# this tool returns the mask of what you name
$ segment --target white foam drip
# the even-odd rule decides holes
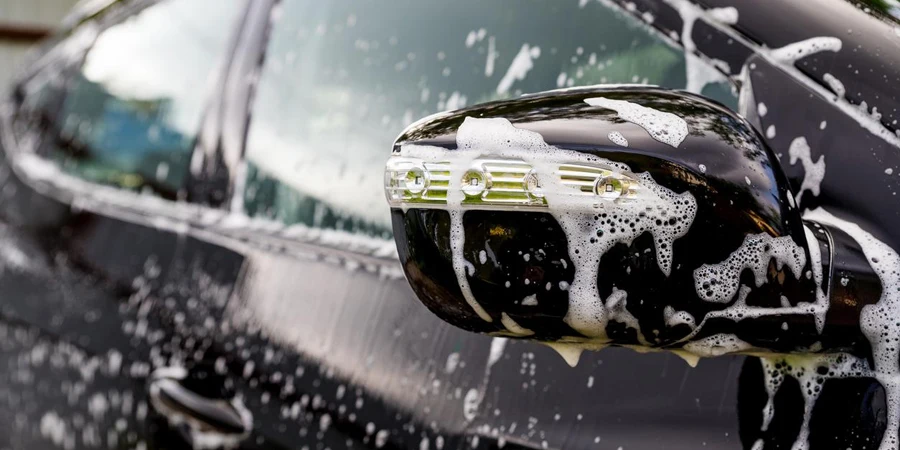
[[[766,282],[766,273],[771,259],[775,259],[779,271],[786,263],[796,278],[800,279],[802,269],[807,263],[806,255],[802,248],[796,244],[791,236],[771,237],[766,232],[754,235],[747,235],[741,246],[730,255],[725,261],[715,264],[705,264],[694,270],[695,288],[699,297],[706,301],[718,303],[728,303],[738,292],[741,271],[749,268],[753,272],[757,288]]]
[[[462,220],[463,211],[457,209],[452,209],[449,211],[451,220],[450,239],[452,258],[452,263],[458,284],[465,300],[476,313],[481,318],[487,322],[493,322],[492,318],[484,309],[477,300],[472,292],[468,282],[467,273],[467,266],[472,266],[463,258],[463,250],[465,235]],[[448,204],[450,204],[450,194],[448,194]],[[451,179],[451,190],[454,183]]]
[[[871,344],[874,363],[874,376],[885,388],[887,409],[887,427],[881,443],[880,449],[898,448],[900,427],[900,361],[900,323],[896,320],[900,315],[900,258],[896,251],[856,224],[834,216],[821,207],[805,213],[804,218],[842,230],[856,240],[881,283],[882,293],[877,303],[868,305],[863,308],[860,317],[860,328]]]
[[[764,379],[765,389],[767,393],[767,402],[763,409],[763,418],[761,428],[763,432],[767,431],[774,416],[774,397],[784,380],[784,373],[776,369],[774,360],[762,358],[761,361],[764,374]]]
[[[514,58],[509,67],[506,73],[502,78],[499,83],[496,90],[497,94],[502,95],[508,93],[514,82],[524,80],[528,73],[534,66],[533,60],[537,59],[541,53],[540,47],[535,46],[533,47],[528,44],[523,44],[520,50]]]
[[[820,155],[819,159],[815,162],[812,161],[811,150],[805,138],[806,137],[797,137],[791,143],[789,148],[790,164],[793,165],[799,160],[804,168],[804,177],[799,191],[796,197],[796,203],[800,205],[804,191],[809,190],[813,195],[818,196],[820,192],[820,185],[825,176],[826,166],[824,159],[824,155]]]
[[[602,107],[616,111],[619,117],[624,120],[635,124],[646,130],[653,139],[676,148],[681,144],[688,134],[688,126],[685,120],[672,113],[664,112],[626,101],[609,99],[602,97],[596,97],[583,100],[590,105]]]
[[[576,344],[553,342],[545,342],[546,345],[558,353],[570,367],[574,367],[577,365],[584,348]]]
[[[823,79],[830,88],[834,91],[838,98],[844,98],[846,91],[844,86],[842,82],[838,79],[829,73],[825,73],[823,76]]]
[[[696,201],[690,193],[676,194],[656,184],[646,172],[639,177],[643,185],[656,195],[638,204],[603,205],[612,207],[591,210],[585,206],[558,211],[554,214],[567,235],[571,261],[575,262],[576,271],[569,289],[569,309],[564,320],[572,327],[588,337],[604,338],[607,319],[604,304],[597,289],[597,281],[599,274],[599,263],[603,254],[618,243],[630,244],[632,240],[648,230],[654,236],[659,268],[667,277],[670,273],[673,257],[672,252],[674,241],[686,234],[696,214]],[[601,214],[600,221],[595,218],[596,214]]]
[[[450,184],[447,205],[451,215],[451,246],[454,269],[466,300],[482,318],[489,318],[472,294],[467,281],[463,254],[464,230],[462,224],[461,179],[476,158],[483,156],[520,159],[531,165],[540,177],[541,188],[549,206],[548,210],[556,219],[567,236],[570,258],[576,267],[574,279],[567,287],[569,292],[569,308],[565,321],[586,336],[605,338],[607,319],[603,300],[599,296],[597,282],[600,257],[617,243],[629,244],[644,232],[650,232],[654,239],[659,269],[668,277],[672,266],[674,241],[686,234],[696,214],[696,199],[688,192],[677,194],[659,185],[646,173],[637,176],[642,198],[632,202],[616,202],[600,201],[594,196],[574,195],[574,189],[563,184],[556,174],[563,163],[582,163],[604,165],[626,173],[631,171],[625,165],[580,152],[559,149],[546,143],[539,133],[517,128],[504,118],[482,119],[467,117],[457,131],[457,150],[451,151],[442,148],[412,145],[402,146],[400,155],[434,162],[445,161],[450,165]]]
[[[511,334],[522,337],[534,335],[534,331],[523,327],[516,322],[503,311],[501,314],[501,322]]]
[[[626,138],[622,134],[617,131],[613,131],[608,134],[608,138],[614,143],[620,146],[624,147],[628,147],[628,142]]]
[[[694,354],[681,349],[673,349],[669,351],[684,360],[690,367],[694,368],[699,364],[700,356]]]
[[[833,37],[813,37],[784,46],[770,51],[770,56],[774,59],[783,63],[793,63],[807,56],[823,51],[839,52],[842,47],[842,42],[839,38]]]

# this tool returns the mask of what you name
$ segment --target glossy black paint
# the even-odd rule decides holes
[[[413,143],[455,149],[455,132],[464,117],[506,117],[518,128],[539,132],[547,143],[561,149],[575,150],[628,165],[634,173],[648,172],[656,182],[678,194],[689,191],[697,201],[698,212],[686,235],[675,241],[672,273],[668,277],[660,270],[652,236],[648,231],[628,245],[621,242],[601,257],[597,284],[601,298],[607,298],[615,287],[628,292],[627,310],[637,319],[647,339],[652,347],[677,348],[685,343],[721,333],[732,334],[759,348],[779,352],[805,352],[818,341],[830,344],[825,351],[852,351],[859,340],[858,311],[835,315],[819,335],[812,314],[769,315],[736,321],[724,318],[710,320],[698,333],[684,325],[667,327],[663,310],[668,306],[699,318],[728,305],[701,300],[695,286],[694,271],[704,264],[718,264],[738,249],[748,235],[788,236],[804,248],[807,263],[798,280],[787,266],[779,267],[771,260],[766,282],[757,287],[749,270],[742,274],[741,282],[754,288],[745,300],[751,307],[780,308],[782,295],[793,304],[816,302],[816,286],[813,278],[802,275],[813,269],[799,212],[787,198],[789,186],[776,158],[748,123],[722,106],[693,95],[657,89],[635,87],[554,92],[472,107],[414,125],[399,137],[394,149]],[[493,322],[482,321],[464,301],[453,271],[449,243],[449,213],[412,207],[405,212],[394,209],[395,232],[402,262],[412,286],[426,306],[446,320],[465,329],[483,332],[503,332],[500,315],[503,311],[524,327],[536,332],[532,339],[553,341],[582,335],[562,321],[568,309],[568,292],[543,287],[573,281],[574,265],[564,232],[550,213],[467,210],[463,215],[466,261],[477,261],[480,250],[491,248],[493,264],[478,265],[468,280],[475,297],[492,316]],[[599,97],[624,100],[685,118],[690,134],[677,149],[652,139],[642,127],[619,119],[614,111],[588,105],[584,99]],[[613,345],[641,345],[634,331],[614,322],[606,328]],[[630,142],[627,148],[614,145],[607,136],[611,131],[621,131]],[[522,306],[520,299],[537,294],[538,306]],[[525,263],[520,254],[539,251],[543,255]],[[832,251],[826,247],[824,262],[829,265]],[[827,274],[822,287],[828,292],[831,274]],[[503,284],[513,279],[511,289]],[[786,320],[791,327],[781,329]]]
[[[580,366],[571,370],[549,348],[510,341],[498,362],[488,364],[491,339],[453,329],[417,304],[405,280],[345,269],[344,261],[396,269],[396,263],[292,240],[255,229],[222,234],[181,218],[169,218],[181,227],[165,228],[151,215],[129,215],[108,204],[72,204],[71,196],[57,197],[11,170],[6,160],[1,165],[4,256],[16,249],[28,257],[23,268],[4,260],[0,314],[0,448],[93,448],[98,441],[109,447],[183,448],[187,443],[147,405],[149,369],[168,365],[223,362],[254,416],[254,431],[241,448],[374,447],[378,430],[387,430],[384,448],[417,448],[425,437],[434,449],[439,435],[448,448],[540,448],[545,440],[551,448],[588,448],[595,445],[630,448],[751,448],[759,404],[744,402],[747,394],[758,401],[759,373],[748,370],[742,381],[740,405],[735,403],[740,359],[708,360],[692,371],[671,355],[640,355],[617,349],[584,356]],[[817,112],[825,108],[805,105],[809,94],[784,82],[767,85],[756,81],[754,94],[770,93],[785,103],[776,108],[773,99],[763,124],[776,124],[780,133],[770,145],[776,154],[785,151],[785,130],[815,129],[818,117],[789,114],[798,105]],[[858,405],[860,431],[878,430],[879,391],[871,385],[839,388],[851,400],[827,404],[819,416],[840,417]],[[206,125],[203,151],[217,154],[224,130],[247,121],[243,79],[234,76],[213,100],[231,104],[235,112],[217,128]],[[871,196],[853,197],[841,206],[859,208],[853,218],[886,231],[878,236],[889,241],[890,224],[897,218],[878,207],[885,197],[880,189]],[[199,183],[194,200],[216,206],[228,196],[218,168]],[[825,143],[838,138],[880,146],[852,124],[839,129],[836,112],[827,130],[844,131],[822,139]],[[830,434],[847,428],[820,426],[813,420],[813,448],[829,448]],[[7,119],[18,111],[7,109],[0,125],[5,155],[18,151]],[[848,141],[835,141],[834,155],[847,154],[846,167],[871,164],[846,150]],[[465,415],[463,398],[472,389],[482,399],[472,420]],[[32,66],[52,63],[63,74],[71,54],[46,55]],[[239,40],[234,55],[256,60],[258,48]],[[246,26],[264,32],[267,7],[263,7]],[[448,372],[444,362],[456,352],[467,365]],[[241,152],[240,128],[233,128],[229,151]],[[108,401],[104,414],[89,406],[97,394]],[[778,8],[741,8],[742,16],[782,10]],[[125,8],[111,7],[124,18],[143,2],[131,2]],[[836,203],[847,197],[836,197],[827,177],[822,191]],[[707,48],[696,38],[700,50],[721,59],[714,41]],[[252,72],[253,64],[230,64],[238,75]],[[876,185],[878,164],[860,177]],[[803,178],[783,160],[792,184]],[[53,431],[61,418],[66,432],[57,442]],[[736,429],[738,406],[742,413],[741,444]],[[853,295],[869,295],[873,289],[859,285]],[[97,15],[95,10],[69,23],[74,25]],[[789,442],[791,429],[771,438]],[[791,20],[799,29],[806,19],[799,13]],[[794,407],[783,414],[786,422],[796,418]],[[796,405],[799,391],[783,393]],[[653,25],[662,28],[665,5]],[[45,48],[51,50],[64,39],[65,33]],[[843,26],[844,17],[834,17],[833,27]],[[760,29],[760,37],[782,31]],[[847,267],[861,262],[848,256]],[[29,129],[30,137],[47,130]],[[890,158],[889,147],[877,155]]]

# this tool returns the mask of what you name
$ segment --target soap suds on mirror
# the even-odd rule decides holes
[[[569,309],[564,320],[584,335],[599,338],[606,337],[607,313],[596,287],[600,257],[616,243],[628,243],[648,230],[655,240],[659,269],[668,276],[672,263],[673,241],[687,233],[697,211],[696,201],[689,192],[677,194],[656,183],[648,173],[636,175],[644,196],[640,202],[597,202],[594,196],[575,195],[575,190],[551,176],[541,178],[542,190],[549,206],[549,211],[557,220],[567,236],[570,248],[569,257],[576,267],[574,278],[571,283],[559,288],[569,290]],[[454,269],[465,299],[477,314],[488,322],[492,320],[471,292],[466,274],[466,261],[463,255],[464,240],[462,194],[459,190],[460,180],[474,159],[483,156],[517,158],[531,165],[537,173],[553,174],[560,163],[600,164],[625,173],[631,173],[627,166],[585,153],[560,149],[546,143],[540,134],[515,127],[506,118],[482,119],[467,117],[457,131],[457,150],[451,151],[442,148],[403,145],[400,155],[436,161],[451,161],[450,189],[452,193],[447,201],[451,214],[451,247]],[[598,213],[606,218],[597,220]]]
[[[625,147],[629,145],[627,140],[619,131],[613,131],[608,134],[608,138],[614,143],[620,146]]]
[[[602,97],[584,99],[587,104],[616,111],[619,117],[624,120],[635,124],[646,130],[653,139],[677,148],[688,135],[688,126],[686,121],[674,114],[660,111],[627,101],[610,99]]]
[[[705,301],[719,303],[728,303],[734,298],[738,291],[741,272],[745,269],[750,269],[754,275],[757,288],[766,282],[766,275],[770,260],[775,259],[779,271],[785,264],[789,267],[796,278],[800,279],[802,268],[807,264],[806,255],[802,247],[798,246],[790,236],[772,237],[765,233],[754,235],[747,235],[742,245],[725,260],[716,264],[705,264],[694,271],[695,287],[698,296]]]

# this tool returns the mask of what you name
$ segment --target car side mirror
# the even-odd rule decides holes
[[[714,101],[693,94],[644,86],[615,86],[554,91],[479,105],[426,118],[410,126],[397,138],[385,170],[385,184],[400,259],[409,282],[421,302],[442,319],[465,330],[542,341],[563,350],[596,349],[609,345],[671,350],[693,357],[731,353],[851,351],[864,340],[852,320],[830,321],[831,274],[835,245],[831,229],[803,220],[777,158],[745,120]]]

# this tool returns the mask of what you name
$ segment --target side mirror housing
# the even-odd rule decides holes
[[[467,330],[585,348],[613,345],[685,351],[702,357],[737,352],[849,351],[854,344],[840,324],[826,324],[832,247],[829,229],[803,221],[776,157],[746,121],[718,103],[692,94],[644,86],[621,86],[554,91],[484,104],[423,119],[407,129],[397,138],[385,172],[386,194],[392,210],[394,233],[405,274],[419,299],[443,320]]]

